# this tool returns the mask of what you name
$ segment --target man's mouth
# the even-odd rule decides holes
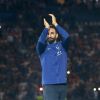
[[[48,38],[48,40],[55,40],[52,38]]]

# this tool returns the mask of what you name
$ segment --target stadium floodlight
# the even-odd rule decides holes
[[[97,89],[95,88],[93,88],[94,93]]]
[[[100,91],[100,87],[98,87],[98,91]]]
[[[39,90],[42,91],[43,91],[43,87],[40,87]]]
[[[1,24],[0,26],[0,30],[2,28]]]
[[[67,71],[68,76],[70,73],[70,71]]]

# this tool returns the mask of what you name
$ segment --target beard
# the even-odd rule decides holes
[[[54,38],[49,38],[48,37],[47,42],[51,44],[55,42],[57,40]]]

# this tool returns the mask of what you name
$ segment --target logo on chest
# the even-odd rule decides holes
[[[60,47],[58,46],[56,46],[57,53],[57,57],[58,56],[62,55],[62,52]]]

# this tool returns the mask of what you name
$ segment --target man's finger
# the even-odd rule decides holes
[[[44,17],[44,22],[48,23],[46,19]]]
[[[44,23],[46,21],[45,17],[44,19]]]
[[[52,14],[48,14],[49,16],[54,17],[54,15]]]

